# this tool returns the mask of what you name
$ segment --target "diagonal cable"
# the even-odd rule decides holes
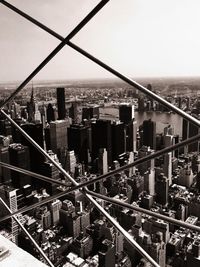
[[[163,153],[167,153],[171,151],[194,142],[200,138],[200,134],[198,135],[193,137],[182,142],[163,149],[152,154],[146,156],[142,158],[138,159],[132,163],[121,167],[108,173],[107,174],[98,176],[98,177],[75,186],[70,189],[50,197],[38,203],[33,204],[27,207],[22,208],[17,211],[13,213],[13,215],[17,215],[17,214],[26,212],[42,205],[44,205],[48,203],[57,198],[59,198],[63,197],[72,192],[75,190],[91,185],[103,179],[108,179],[109,177],[114,175],[127,169],[138,165],[146,161],[151,160],[162,155]],[[5,163],[0,162],[0,166],[17,171],[21,171],[20,172],[48,182],[51,182],[59,185],[63,185],[64,186],[65,184],[50,178],[16,167]],[[1,218],[0,217],[0,222],[1,222],[8,219],[12,217],[12,215],[7,215]],[[159,219],[158,215],[159,214],[155,212],[151,212],[151,215]],[[165,216],[161,218],[163,219],[164,217],[167,222],[169,217]],[[191,229],[189,226],[190,226],[188,223],[188,228]],[[183,226],[177,223],[175,223],[178,225]],[[146,210],[142,212],[145,213]],[[184,226],[186,228],[187,228],[185,224]]]
[[[159,267],[159,266],[153,258],[140,246],[126,230],[124,230],[118,222],[104,210],[104,208],[100,205],[88,194],[81,190],[81,191],[86,197],[97,209],[102,214],[103,214],[110,223],[115,226],[116,229],[123,235],[130,245],[134,248],[155,267]],[[68,179],[72,182],[73,185],[78,186],[79,184],[61,167],[54,159],[50,157],[50,155],[37,144],[20,126],[8,115],[1,109],[0,110],[0,111],[15,128],[19,130],[22,135],[42,154],[47,158],[48,158],[51,163]]]
[[[135,82],[121,74],[117,72],[97,59],[90,55],[86,52],[72,43],[69,45],[77,51],[91,59],[94,62],[108,70],[115,75],[125,81],[137,88],[137,86],[139,86],[138,90],[139,89],[149,95],[153,98],[157,100],[157,95],[155,94],[151,95],[152,92],[151,92],[144,87],[140,88],[142,86]],[[49,56],[50,56],[50,58],[47,62],[43,61],[44,65],[40,65],[35,71],[39,72],[48,62],[54,56],[54,52],[56,55],[57,53],[63,47],[60,43],[61,47],[58,46]],[[149,261],[155,266],[157,265],[148,254],[146,256],[145,253],[147,252],[142,252],[142,248],[136,244],[136,250],[138,246],[138,250],[147,258],[149,258]],[[168,107],[171,105],[171,109],[174,110],[175,107],[163,99],[161,98],[158,101],[164,105]],[[188,120],[192,121],[193,118],[193,123],[199,126],[199,122],[192,117],[190,116],[189,115]],[[86,194],[86,195],[93,203],[100,210],[101,210],[101,205],[99,208],[98,207],[98,203],[95,204],[95,201]],[[101,211],[108,219],[109,221],[109,214],[107,214],[104,210],[102,211]],[[188,114],[183,112],[182,116],[186,118]],[[176,112],[181,115],[181,110],[177,109]],[[111,219],[112,223],[117,227],[116,222]],[[17,95],[18,91],[16,90],[12,96],[12,97],[16,96],[14,94],[16,93]],[[6,100],[9,102],[11,100],[11,96],[10,98]],[[72,177],[68,178],[72,181],[74,181]],[[34,74],[33,78],[37,73],[35,74],[33,71],[32,75]],[[127,233],[127,232],[125,230],[126,234],[124,232],[125,238]],[[123,232],[124,229],[122,227],[121,231]],[[30,74],[29,78],[32,79],[31,76]],[[76,184],[75,180],[73,184]],[[6,114],[1,110],[2,113]],[[22,89],[25,85],[23,85]],[[128,237],[127,239],[130,241]],[[133,245],[133,242],[129,242],[132,243]]]
[[[60,44],[47,56],[31,74],[26,78],[10,96],[4,101],[0,104],[0,108],[1,108],[12,100],[31,80],[32,79],[39,73],[58,52],[65,46],[67,42],[77,34],[93,17],[110,1],[108,0],[102,0],[85,18],[68,34],[66,38],[62,38],[62,40]],[[0,4],[1,3],[5,5],[6,3],[8,7],[9,7],[13,6],[5,1],[1,0],[0,0]],[[33,22],[37,20],[32,19],[32,23]],[[40,22],[40,26],[42,25]],[[31,17],[29,16],[28,16],[29,18]]]
[[[187,120],[191,122],[199,127],[200,125],[200,121],[185,112],[167,101],[146,88],[135,81],[124,75],[119,72],[106,64],[89,53],[68,40],[69,41],[65,43],[75,50],[95,63],[108,71],[125,82],[139,90],[145,94],[151,97],[160,103],[178,114]],[[6,6],[10,9],[17,13],[28,20],[33,23],[59,40],[64,41],[65,38],[37,20],[33,18],[24,12],[18,9],[14,6],[7,2],[3,0],[0,0],[0,2]],[[6,100],[9,101],[11,100]]]
[[[34,246],[42,256],[49,265],[49,266],[54,267],[54,266],[47,256],[37,243],[29,233],[17,217],[17,216],[14,215],[12,216],[13,218],[20,227],[24,233],[30,240]],[[5,207],[8,211],[11,215],[12,213],[12,212],[8,206],[0,196],[0,200]]]
[[[127,208],[130,210],[131,210],[143,213],[156,218],[159,219],[160,219],[179,226],[200,233],[200,226],[190,224],[185,222],[181,220],[175,219],[176,218],[166,216],[156,212],[139,207],[138,206],[129,204],[124,202],[120,200],[115,199],[89,190],[86,190],[86,192],[96,198],[101,199],[109,203],[122,207]]]

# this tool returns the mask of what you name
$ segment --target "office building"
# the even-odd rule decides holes
[[[9,146],[9,150],[10,164],[20,168],[30,170],[30,159],[29,148],[20,144],[14,143]],[[11,179],[14,187],[16,188],[20,188],[27,184],[31,184],[31,177],[27,175],[18,172],[12,171],[11,172]]]
[[[92,160],[94,161],[98,156],[99,150],[100,148],[104,148],[107,150],[108,156],[108,165],[110,166],[112,163],[112,149],[111,130],[111,121],[109,120],[97,120],[97,121],[91,124],[92,132]]]
[[[30,167],[31,171],[36,172],[38,172],[39,169],[41,164],[44,162],[44,156],[20,133],[19,132],[20,136],[22,145],[29,147],[30,157]],[[31,123],[26,123],[21,125],[22,129],[41,147],[44,148],[43,127],[41,123],[37,124]]]
[[[156,193],[156,202],[157,202],[162,205],[166,205],[168,202],[169,185],[169,179],[165,176],[164,175],[162,172],[157,178],[156,181],[155,189]]]
[[[155,165],[155,161],[153,158],[152,160],[144,162],[138,165],[138,169],[139,171],[142,175],[149,169],[154,170]],[[142,146],[140,150],[138,152],[138,158],[142,158],[150,154],[154,153],[154,150],[150,149],[150,147],[144,146]]]
[[[105,148],[101,148],[99,149],[98,160],[98,173],[101,174],[106,174],[108,171],[108,159],[107,152]]]
[[[119,107],[119,117],[120,121],[124,123],[125,124],[129,124],[134,118],[134,105],[125,104],[121,104]]]
[[[70,150],[74,150],[75,153],[78,159],[78,162],[87,164],[88,162],[88,151],[89,147],[88,132],[88,127],[81,125],[71,125],[69,129],[68,127],[68,149]]]
[[[55,110],[50,102],[47,107],[46,114],[47,112],[47,122],[50,123],[51,121],[55,121]]]
[[[115,247],[111,241],[107,239],[104,239],[102,243],[102,247],[98,254],[99,256],[99,266],[106,267],[115,267]]]
[[[11,173],[9,169],[5,168],[4,168],[0,166],[0,184],[2,183],[6,183],[10,181],[11,179]],[[3,147],[5,146],[0,145],[0,160],[1,162],[9,164],[10,163],[8,147]]]
[[[199,130],[198,126],[195,125],[190,122],[186,121],[188,120],[183,119],[182,130],[182,139],[185,140],[189,138],[198,134],[199,134]],[[184,153],[191,152],[199,152],[199,143],[198,141],[193,143],[186,146],[185,145]]]
[[[75,154],[73,150],[71,151],[67,151],[66,158],[66,170],[72,175],[76,174],[75,173],[75,169],[77,162]]]
[[[125,128],[124,123],[119,121],[114,121],[112,125],[111,124],[112,136],[112,161],[117,160],[118,157],[125,152],[125,145],[126,141]]]
[[[49,177],[55,180],[59,180],[60,176],[59,175],[59,170],[47,159],[46,161],[42,163],[39,170],[40,174],[41,174],[45,176]],[[57,188],[58,186],[59,185],[55,184],[45,181],[36,179],[35,186],[37,189],[41,189],[42,188],[46,189],[47,192],[51,195],[57,192]],[[59,165],[59,161],[56,154],[55,155],[52,151],[48,151],[48,153]]]
[[[83,121],[85,119],[89,120],[93,118],[98,119],[99,119],[99,106],[95,105],[96,106],[84,107],[82,109],[82,117]]]
[[[58,120],[64,120],[66,116],[65,100],[65,88],[57,88],[57,98],[58,114]]]
[[[59,148],[67,147],[67,121],[63,120],[58,120],[50,122],[50,140],[51,148],[54,153],[57,153]]]
[[[148,146],[150,146],[150,148],[155,150],[156,148],[156,122],[152,121],[149,119],[150,120],[145,120],[143,123],[143,127],[142,125],[143,131],[143,145]]]

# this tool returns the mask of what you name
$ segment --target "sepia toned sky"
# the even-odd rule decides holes
[[[81,47],[121,72],[126,75],[133,77],[194,76],[200,76],[200,35],[199,31],[200,23],[200,0],[195,0],[111,0],[77,35],[71,40]],[[0,81],[24,80],[29,74],[55,47],[60,42],[56,39],[0,4]],[[99,1],[95,0],[24,0],[7,0],[12,4],[31,15],[65,37],[76,25]],[[114,77],[74,51],[70,47],[66,47],[33,79],[72,79],[93,78]]]

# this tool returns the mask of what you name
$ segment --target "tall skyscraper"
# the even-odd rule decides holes
[[[106,267],[115,267],[115,247],[111,241],[107,239],[104,239],[102,243],[102,247],[100,251],[99,252],[99,266]]]
[[[57,97],[58,113],[58,119],[60,120],[64,120],[66,116],[65,100],[65,88],[57,88]]]
[[[10,160],[10,164],[15,166],[18,167],[29,170],[30,168],[30,159],[29,148],[26,146],[22,146],[24,145],[14,143],[9,146],[9,152]],[[27,184],[31,184],[31,180],[30,176],[17,172],[13,171],[11,171],[11,177],[13,185],[16,188],[20,188]]]
[[[38,172],[40,166],[44,161],[44,156],[27,140],[24,136],[20,134],[21,136],[21,141],[22,145],[29,147],[30,157],[30,167],[31,171]],[[43,133],[43,128],[42,124],[26,123],[21,125],[22,129],[38,144],[43,148],[44,148]]]
[[[152,160],[144,162],[138,165],[138,169],[142,175],[149,169],[154,170],[155,165],[155,161],[153,158]],[[153,153],[154,151],[149,147],[145,146],[141,146],[143,147],[138,151],[138,158],[141,158]]]
[[[199,130],[198,126],[195,125],[191,123],[184,119],[183,118],[182,133],[182,139],[185,140],[189,138],[198,134],[199,134]],[[185,147],[184,152],[184,153],[191,152],[199,152],[199,143],[198,141],[193,143]]]
[[[121,104],[119,107],[119,117],[120,121],[125,122],[123,123],[127,124],[134,119],[134,107],[133,105],[125,104]]]
[[[10,208],[11,212],[16,212],[18,208],[17,201],[17,194],[16,192],[17,190],[9,186],[0,186],[0,196],[8,206]],[[13,219],[15,218],[11,218],[11,221],[7,222],[7,227],[10,228],[12,237],[12,241],[17,244],[18,242],[18,236],[19,230],[17,222]],[[7,213],[7,209],[3,206],[1,206],[0,213],[0,217],[2,217],[6,215]]]
[[[124,123],[125,137],[125,151],[127,152],[136,151],[136,137],[137,131],[136,122],[134,119],[134,105],[127,104],[123,104],[119,106],[119,119]]]
[[[126,139],[125,132],[124,123],[123,123],[119,121],[114,121],[112,125],[111,124],[112,134],[112,159],[113,161],[117,159],[119,155],[125,152],[125,145]]]
[[[172,154],[170,151],[168,154],[167,152],[164,156],[164,161],[163,170],[164,174],[169,180],[169,185],[173,184],[172,183]]]
[[[156,181],[156,200],[159,204],[166,205],[168,202],[169,184],[169,179],[165,176],[164,175],[162,172],[157,178]]]
[[[3,183],[9,182],[11,179],[11,174],[9,169],[0,167],[0,184]],[[1,162],[9,164],[10,163],[8,147],[3,147],[5,146],[0,145],[0,160]]]
[[[105,148],[101,148],[99,149],[98,162],[98,170],[99,174],[106,174],[108,171],[108,161],[107,152]]]
[[[108,164],[111,165],[112,163],[112,150],[111,131],[111,121],[109,120],[97,120],[97,121],[91,124],[92,130],[92,158],[93,162],[98,156],[99,150],[101,148],[106,148],[108,155]]]
[[[74,151],[73,150],[71,151],[67,151],[66,158],[66,170],[73,175],[74,175],[75,171],[75,168],[77,163]]]
[[[38,108],[38,104],[35,98],[33,88],[32,89],[32,90],[30,102],[27,103],[28,120],[30,122],[34,122],[41,123],[41,114]]]
[[[143,145],[148,146],[150,146],[150,148],[155,150],[156,148],[156,122],[152,121],[151,120],[150,118],[149,120],[145,120],[143,123]]]
[[[50,138],[51,150],[55,153],[57,154],[59,149],[67,148],[67,121],[63,120],[58,120],[50,122]]]
[[[81,125],[71,125],[69,129],[68,127],[68,146],[69,150],[74,150],[75,154],[78,156],[78,160],[81,164],[83,161],[86,165],[88,162],[88,151],[89,147],[88,132],[88,127]]]
[[[49,103],[47,107],[47,112],[46,110],[47,114],[47,122],[50,123],[51,121],[55,121],[55,111],[51,103]]]
[[[57,168],[47,159],[45,162],[41,163],[40,170],[39,169],[40,174],[44,175],[45,176],[49,177],[55,180],[59,180],[59,172]],[[57,185],[57,184],[50,183],[42,180],[35,180],[37,181],[36,186],[36,188],[40,189],[42,188],[46,189],[48,193],[52,195],[52,194],[56,193],[57,190],[56,190],[58,186]],[[51,157],[52,158],[58,163],[59,163],[59,161],[56,154],[55,155],[52,151],[48,151],[48,153]]]

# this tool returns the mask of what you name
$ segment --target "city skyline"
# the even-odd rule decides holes
[[[196,35],[199,23],[197,14],[200,4],[197,0],[190,1],[186,0],[182,1],[180,6],[179,1],[169,1],[163,4],[156,0],[149,2],[144,0],[142,1],[127,1],[126,5],[121,1],[110,1],[106,6],[72,41],[90,53],[96,56],[123,73],[132,77],[179,76],[199,76],[199,67],[198,50],[200,39],[199,41]],[[0,20],[2,41],[0,44],[1,51],[4,51],[1,58],[2,71],[0,77],[0,81],[23,80],[54,48],[58,43],[58,41],[11,11],[1,4],[0,13],[1,13]],[[80,2],[82,1],[71,2],[61,1],[52,4],[48,1],[35,3],[27,3],[27,1],[10,1],[10,3],[21,9],[64,36],[99,2],[97,1],[89,1]],[[34,78],[37,80],[60,79],[67,79],[107,78],[114,77],[80,55],[79,55],[67,46]]]

